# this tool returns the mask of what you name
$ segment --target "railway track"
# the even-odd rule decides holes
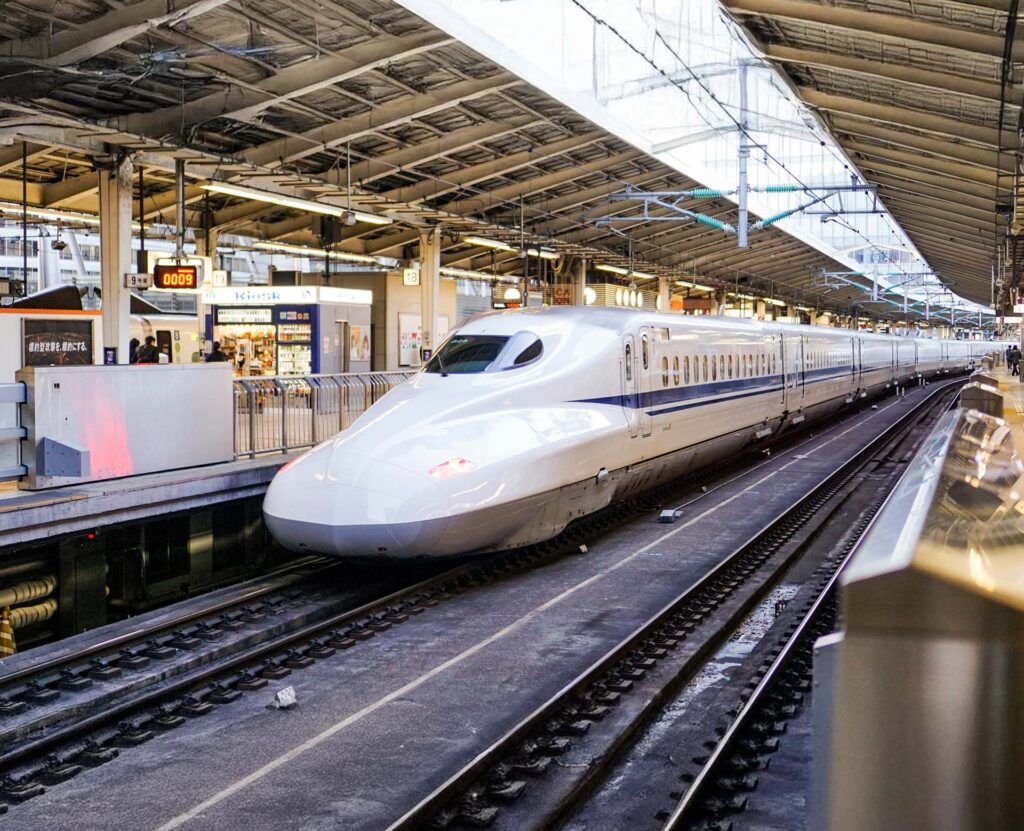
[[[0,800],[19,803],[92,767],[108,762],[121,752],[232,702],[240,696],[378,636],[442,602],[486,584],[543,565],[578,551],[584,538],[606,532],[650,510],[658,501],[670,504],[684,492],[691,493],[705,483],[729,481],[733,472],[757,469],[746,460],[739,461],[694,476],[634,503],[619,505],[576,524],[555,541],[473,563],[458,566],[358,606],[322,613],[290,627],[268,634],[261,628],[244,636],[229,631],[219,643],[221,651],[152,684],[107,697],[100,707],[83,708],[74,690],[60,690],[62,716],[45,725],[9,734],[12,741],[0,741]],[[750,549],[741,568],[733,557],[714,571],[727,588],[730,581],[743,582],[745,568],[756,573],[759,554]],[[637,665],[620,669],[623,683],[639,669],[641,677],[647,673],[648,661],[658,662],[681,642],[644,648],[649,652]],[[711,624],[721,603],[715,596],[724,588],[716,588],[712,594],[694,593],[695,613]],[[625,711],[612,692],[626,701],[629,684],[619,692],[611,690],[599,707]],[[797,452],[806,436],[795,435],[788,440],[789,452]],[[697,629],[698,620],[684,620],[680,625],[685,634]],[[199,640],[194,629],[209,623],[200,620],[184,634]],[[61,679],[52,677],[40,686],[50,690]],[[110,687],[110,679],[96,678],[95,687]],[[139,644],[153,640],[152,633],[141,632]],[[800,522],[790,529],[790,538],[799,537]],[[110,652],[97,652],[92,659],[105,661]],[[0,732],[7,728],[8,717],[0,715]],[[178,655],[188,655],[188,649],[172,647]],[[117,651],[138,648],[119,643]],[[577,720],[576,729],[589,717],[586,713]],[[512,787],[498,801],[513,795]],[[79,678],[81,669],[69,668]],[[780,536],[778,549],[786,544]]]
[[[955,396],[955,389],[942,390],[919,404],[793,507],[779,515],[606,654],[514,726],[389,827],[389,831],[425,828],[657,827],[666,819],[670,828],[725,828],[720,819],[743,805],[736,792],[757,782],[736,774],[742,770],[735,754],[771,753],[778,720],[770,721],[762,708],[777,701],[769,695],[795,654],[805,657],[801,671],[808,671],[807,646],[832,620],[824,614],[841,569],[934,420]],[[682,743],[675,750],[699,766],[666,785],[664,792],[683,799],[678,809],[608,822],[589,814],[585,823],[573,819],[608,781],[625,775],[618,765],[647,728],[670,709],[687,683],[695,681],[708,662],[736,635],[753,611],[770,599],[772,590],[787,580],[799,579],[804,587],[788,607],[792,637],[770,651],[777,653],[773,663],[744,686],[738,703],[710,717],[709,733],[691,748]]]

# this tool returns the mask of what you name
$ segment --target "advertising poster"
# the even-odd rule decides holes
[[[366,362],[371,360],[371,354],[370,331],[368,327],[356,326],[349,326],[350,346],[350,361],[359,361]]]
[[[93,361],[93,324],[92,320],[35,319],[25,318],[23,322],[23,366],[50,366],[91,365]]]
[[[399,366],[420,366],[420,349],[422,344],[421,327],[421,315],[412,313],[402,313],[398,314],[399,322],[398,332],[399,336]]]

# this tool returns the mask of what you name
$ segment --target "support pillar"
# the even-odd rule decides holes
[[[757,300],[755,303],[755,316],[757,320],[765,320],[767,316],[765,300]]]
[[[726,292],[723,290],[718,290],[713,294],[711,311],[708,313],[720,316],[724,314],[724,306],[726,298]]]
[[[434,228],[420,232],[420,278],[421,300],[421,349],[433,351],[436,347],[439,304],[439,289],[441,254],[441,228]]]
[[[197,236],[197,255],[209,257],[211,261],[211,271],[217,269],[218,265],[217,247],[219,239],[219,230],[215,228],[207,228]],[[209,311],[204,301],[204,290],[196,294],[196,314],[199,326],[200,338],[200,352],[206,353],[206,342],[212,339],[212,326],[211,324],[209,337],[207,333],[206,318]],[[204,285],[213,286],[213,274],[204,274]]]
[[[129,364],[130,314],[130,292],[124,285],[124,274],[135,270],[132,261],[132,191],[133,163],[130,156],[117,157],[113,165],[99,169],[100,236],[103,342],[104,347],[115,347],[117,351],[117,364]]]
[[[671,283],[669,278],[663,276],[659,278],[659,292],[658,297],[659,307],[659,311],[663,313],[671,313]]]
[[[586,306],[585,294],[588,263],[587,259],[580,257],[576,262],[573,283],[573,304],[577,306]]]

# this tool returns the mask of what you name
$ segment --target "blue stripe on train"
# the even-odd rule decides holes
[[[652,407],[664,409],[648,410],[649,414],[667,413],[702,405],[730,401],[783,389],[783,375],[730,380],[661,389],[628,395],[618,395],[576,400],[571,403],[590,403],[642,409]],[[852,376],[852,365],[843,367],[829,367],[804,371],[805,385],[831,380],[843,379]],[[823,376],[809,381],[815,375]]]

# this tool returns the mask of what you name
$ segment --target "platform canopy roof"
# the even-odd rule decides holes
[[[361,221],[345,229],[341,250],[371,256],[414,258],[420,229],[440,223],[446,231],[443,265],[506,272],[522,268],[518,253],[475,245],[466,236],[505,240],[514,249],[544,244],[563,254],[724,287],[740,287],[818,307],[849,311],[864,293],[853,285],[831,286],[824,294],[813,275],[850,267],[776,227],[763,230],[750,250],[737,249],[736,239],[704,225],[644,222],[599,227],[594,220],[623,208],[605,199],[627,186],[674,191],[701,184],[624,141],[390,0],[72,0],[11,0],[0,21],[0,212],[17,219],[24,188],[35,221],[97,213],[97,168],[129,152],[143,172],[143,215],[154,225],[174,222],[173,160],[187,159],[186,222],[191,228],[296,244],[318,245],[309,211],[207,189],[210,183],[229,184],[361,211],[393,221],[386,226]],[[949,17],[924,28],[970,32],[976,52],[875,32],[850,22],[838,26],[777,11],[785,6],[831,14],[846,7],[799,0],[727,0],[733,10],[794,76],[807,100],[827,115],[925,255],[968,297],[987,302],[989,265],[996,240],[996,177],[1012,168],[1012,156],[995,150],[1015,137],[1020,97],[1000,103],[1000,56],[986,53],[1007,19],[999,3],[930,3],[927,14]],[[892,0],[870,16],[919,25],[922,5]],[[735,225],[736,206],[727,199],[709,198],[688,207]],[[874,316],[902,316],[894,305],[870,308]],[[996,127],[1001,108],[1006,129],[1001,141]],[[886,110],[889,120],[856,109]]]
[[[1017,25],[1017,0],[789,0],[721,0],[753,40],[754,47],[784,71],[803,100],[818,113],[893,214],[928,261],[959,294],[984,304],[991,300],[993,274],[1004,291],[1020,282],[1024,251],[1014,256],[1013,224],[1020,221],[1018,177],[1022,124],[1024,28]]]

